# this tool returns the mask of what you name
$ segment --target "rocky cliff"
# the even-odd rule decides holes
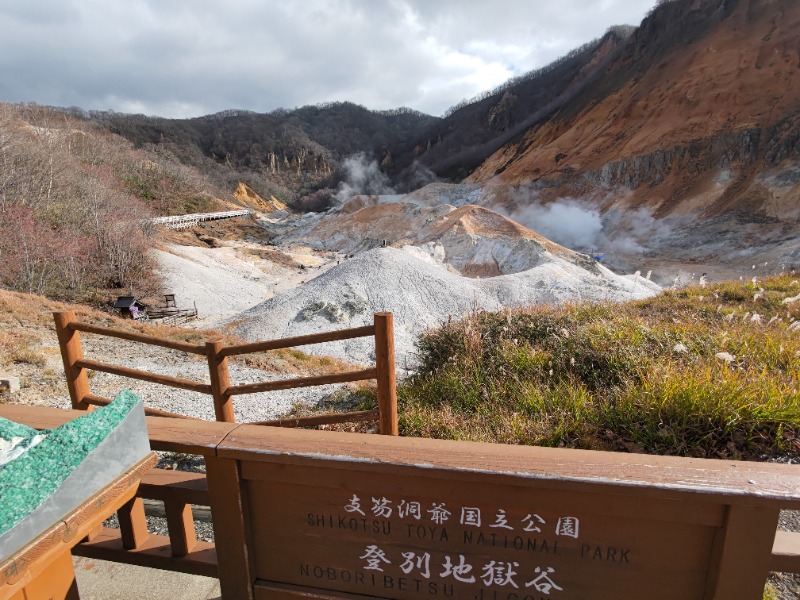
[[[511,80],[498,88],[487,92],[472,100],[453,107],[442,120],[432,122],[416,141],[411,152],[395,152],[398,158],[391,167],[398,180],[404,180],[403,170],[413,163],[423,164],[440,177],[459,180],[480,165],[492,153],[531,127],[547,119],[552,113],[575,97],[602,73],[603,68],[613,59],[633,29],[629,27],[612,27],[602,38],[590,41],[550,64]]]
[[[733,213],[751,218],[791,218],[800,207],[800,127],[800,4],[792,0],[677,0],[661,4],[645,19],[595,81],[554,114],[496,152],[469,176],[469,181],[504,186],[527,185],[543,203],[565,196],[595,200],[602,208],[644,206],[657,215],[697,213],[710,217]]]

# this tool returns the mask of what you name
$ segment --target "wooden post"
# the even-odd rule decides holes
[[[214,408],[217,421],[228,422],[235,422],[232,397],[227,391],[230,386],[230,382],[227,357],[219,358],[219,354],[224,347],[221,341],[206,342],[206,350],[210,374],[210,380],[214,404]]]
[[[192,508],[190,504],[168,500],[164,501],[165,514],[167,521],[172,557],[184,557],[192,551],[197,544]]]
[[[249,535],[247,500],[238,462],[232,459],[210,457],[206,458],[207,479],[218,563],[218,571],[223,598],[234,598],[246,600],[253,600],[253,587],[252,546]]]
[[[728,506],[726,513],[725,526],[719,531],[715,543],[718,560],[709,575],[708,582],[707,597],[714,600],[753,599],[762,599],[764,584],[768,575],[779,516],[779,509],[753,506]]]
[[[149,537],[142,498],[136,497],[122,505],[117,513],[120,527],[120,534],[123,547],[129,550],[140,548]]]
[[[375,313],[374,318],[378,401],[380,417],[380,434],[397,436],[399,432],[398,425],[396,389],[393,313]]]
[[[82,367],[77,366],[76,362],[83,358],[83,353],[79,333],[68,327],[70,323],[76,321],[75,313],[71,311],[53,312],[55,323],[56,331],[59,342],[67,383],[73,409],[92,410],[93,406],[85,402],[84,398],[90,394],[90,388],[86,370]]]

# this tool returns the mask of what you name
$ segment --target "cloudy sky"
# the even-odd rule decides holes
[[[175,117],[192,117],[237,107],[262,112],[330,101],[352,101],[377,110],[405,106],[438,116],[452,105],[553,60],[602,34],[613,24],[639,24],[655,0],[260,0],[0,0],[0,102],[24,102]]]

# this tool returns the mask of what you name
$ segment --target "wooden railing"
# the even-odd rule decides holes
[[[182,229],[194,226],[203,221],[217,220],[249,215],[254,211],[247,209],[227,211],[209,213],[197,213],[181,215],[151,218],[146,221],[157,224],[162,224],[171,229]]]
[[[238,395],[374,379],[377,383],[378,409],[373,410],[264,421],[258,424],[285,427],[312,426],[327,423],[378,420],[380,434],[398,435],[393,325],[392,313],[375,313],[373,325],[303,336],[231,346],[226,346],[220,341],[210,341],[202,345],[161,338],[125,330],[79,322],[71,310],[53,313],[72,405],[76,409],[88,410],[90,406],[105,406],[112,400],[91,393],[87,370],[93,370],[213,396],[216,421],[234,422],[233,396]],[[294,378],[240,385],[231,385],[228,363],[229,357],[292,347],[371,336],[375,338],[376,366],[367,369],[327,375]],[[84,357],[79,332],[101,335],[206,356],[210,375],[210,384],[101,362]],[[146,408],[147,415],[180,418],[191,418],[184,415]]]
[[[655,581],[669,581],[680,590],[672,596],[659,588],[654,597],[741,599],[760,598],[767,571],[800,572],[800,533],[775,532],[780,508],[800,509],[800,487],[796,466],[376,436],[334,432],[276,430],[272,432],[250,425],[147,417],[148,433],[152,449],[204,456],[208,475],[154,469],[143,478],[136,498],[118,511],[120,529],[102,529],[74,548],[76,555],[181,572],[220,577],[223,598],[363,597],[364,589],[326,592],[316,589],[331,583],[325,577],[303,581],[295,560],[310,561],[324,549],[320,572],[368,573],[356,559],[368,544],[378,543],[388,551],[408,550],[407,524],[392,512],[391,536],[351,531],[344,537],[339,530],[308,526],[306,513],[349,515],[345,504],[357,490],[369,512],[367,491],[377,484],[384,500],[408,497],[444,501],[451,510],[465,500],[491,517],[499,506],[520,517],[534,504],[550,525],[560,513],[581,517],[581,538],[557,537],[559,552],[533,554],[505,548],[503,560],[550,561],[557,566],[554,576],[564,588],[577,586],[580,575],[606,578],[615,588],[605,593],[602,582],[583,582],[599,598],[636,598]],[[414,540],[415,548],[438,555],[461,553],[478,566],[500,547],[462,543],[456,514],[446,525],[452,536]],[[79,416],[81,412],[19,405],[0,405],[0,416],[34,427],[51,429]],[[163,500],[169,529],[168,537],[147,532],[142,498]],[[196,540],[190,505],[209,505],[213,518],[215,544]],[[596,545],[608,538],[613,545],[630,549],[630,565],[610,562],[609,554]],[[454,597],[501,597],[492,590],[483,593],[461,583]],[[602,564],[619,568],[593,568],[596,552],[604,553]],[[380,597],[382,577],[367,591]],[[542,527],[541,539],[554,536],[554,529]]]
[[[375,314],[373,325],[312,335],[224,347],[221,341],[210,341],[201,345],[151,336],[126,330],[79,322],[71,310],[53,313],[73,409],[84,410],[109,404],[111,400],[91,393],[87,371],[93,370],[205,394],[212,396],[217,421],[234,423],[233,396],[237,395],[372,379],[377,380],[378,409],[264,421],[254,424],[284,427],[297,427],[357,421],[378,420],[380,433],[391,436],[398,433],[395,382],[393,320],[391,312]],[[103,528],[90,535],[74,552],[79,555],[163,569],[216,577],[218,573],[215,544],[197,540],[192,510],[192,506],[211,506],[213,502],[205,474],[159,469],[154,469],[143,478],[136,497],[118,511],[119,528]],[[241,385],[231,385],[228,364],[229,357],[285,348],[370,336],[375,336],[376,365],[372,368],[329,375],[295,378]],[[84,357],[80,332],[110,337],[205,356],[209,365],[210,384],[105,363]],[[185,415],[146,408],[147,415],[168,418],[149,423],[151,447],[156,450],[198,454],[213,462],[214,450],[224,437],[218,429],[209,428],[210,423],[194,418],[187,438],[185,427],[176,435],[176,419],[192,419]],[[163,501],[169,536],[150,534],[147,529],[144,500]],[[220,487],[216,494],[224,496],[224,489]],[[51,427],[49,422],[40,426]]]

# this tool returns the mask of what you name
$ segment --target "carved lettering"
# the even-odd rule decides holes
[[[311,527],[339,529],[344,529],[359,533],[359,531],[376,534],[391,535],[391,521],[357,517],[337,516],[314,513],[307,513],[307,525]]]
[[[609,562],[630,564],[629,558],[630,548],[619,548],[611,546],[606,546],[583,544],[581,547],[580,557],[583,559],[600,560]]]
[[[512,549],[523,551],[545,553],[558,555],[558,540],[549,541],[545,539],[508,535],[494,534],[496,533],[486,534],[472,530],[464,530],[462,533],[462,544],[482,545]]]
[[[432,539],[440,541],[449,541],[449,536],[446,529],[447,528],[434,526],[424,525],[406,524],[406,530],[409,538],[426,539]]]

